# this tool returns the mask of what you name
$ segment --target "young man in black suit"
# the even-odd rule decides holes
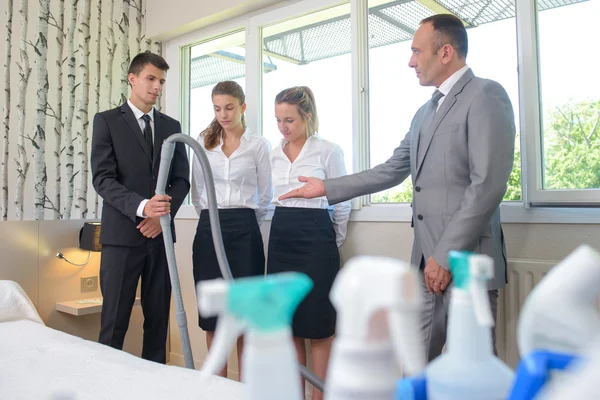
[[[143,358],[161,363],[166,362],[166,342],[169,314],[171,288],[161,226],[159,220],[160,216],[170,214],[173,218],[189,191],[189,166],[185,149],[182,143],[177,144],[167,185],[167,195],[155,195],[162,143],[169,135],[182,132],[179,122],[155,110],[154,106],[161,92],[169,66],[161,56],[146,52],[137,55],[132,61],[129,69],[128,80],[131,86],[131,97],[127,102],[117,108],[96,114],[93,123],[93,134],[91,150],[91,163],[94,187],[103,200],[101,240],[102,246],[100,273],[100,282],[103,299],[99,342],[118,349],[122,348],[136,294],[138,282],[141,275],[141,303],[144,315]]]

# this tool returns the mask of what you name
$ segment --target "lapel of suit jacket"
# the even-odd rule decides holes
[[[127,103],[125,103],[121,106],[121,110],[123,117],[129,126],[131,132],[135,137],[143,150],[148,162],[152,162],[148,149],[144,140],[142,132],[133,112]]]
[[[163,142],[163,136],[162,136],[164,132],[163,127],[163,116],[158,110],[154,109],[154,133],[153,152],[152,169],[153,171],[158,168],[160,159],[160,155]]]
[[[416,177],[417,163],[417,151],[419,146],[420,136],[419,131],[421,126],[423,122],[423,118],[426,113],[429,102],[427,102],[421,108],[418,113],[419,122],[413,125],[411,136],[410,149],[410,153],[411,173],[414,174],[413,177]]]
[[[425,146],[423,151],[420,152],[420,156],[418,155],[418,151],[415,152],[418,159],[416,166],[418,174],[422,167],[424,159],[426,155],[434,135],[441,122],[457,100],[457,97],[462,91],[466,85],[474,76],[472,70],[468,69],[458,81],[453,86],[436,113],[432,122],[426,132],[420,133],[420,137],[419,146]]]

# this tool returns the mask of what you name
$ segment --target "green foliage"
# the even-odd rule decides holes
[[[545,122],[544,131],[544,189],[575,189],[600,188],[600,100],[588,100],[575,103],[570,102],[558,107],[549,114]]]
[[[391,203],[406,202],[408,203],[412,201],[412,192],[413,190],[411,178],[409,177],[401,184],[393,188],[371,195],[371,202],[376,203]]]
[[[521,166],[520,143],[520,138],[518,133],[515,140],[515,148],[513,168],[509,177],[507,186],[507,190],[503,199],[505,201],[520,201],[522,198],[521,175]]]
[[[411,202],[412,198],[412,183],[410,177],[401,184],[394,188],[374,194],[372,195],[371,200],[374,203],[384,203]],[[521,168],[520,153],[519,138],[517,134],[515,146],[515,157],[514,166],[509,179],[507,192],[504,198],[505,201],[512,201],[521,200]]]
[[[587,100],[575,103],[569,102],[547,113],[544,126],[544,189],[575,189],[600,188],[600,100]],[[508,180],[507,191],[504,197],[504,201],[520,201],[522,197],[520,139],[517,133],[515,145],[514,165]],[[410,202],[412,198],[412,182],[408,179],[397,187],[372,195],[372,203]]]

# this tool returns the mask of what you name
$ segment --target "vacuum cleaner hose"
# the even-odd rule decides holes
[[[166,194],[166,186],[169,176],[171,163],[175,150],[176,142],[182,142],[190,147],[200,162],[205,179],[208,202],[209,217],[213,241],[218,262],[223,278],[229,280],[233,279],[224,248],[219,220],[214,181],[210,164],[202,146],[190,136],[182,134],[175,134],[168,137],[163,144],[156,190],[156,194],[161,195]],[[194,369],[194,364],[181,290],[175,255],[171,226],[171,215],[165,215],[160,218],[168,264],[169,272],[176,311],[176,319],[179,329],[186,368]],[[299,363],[299,368],[301,375],[322,393],[324,389],[324,382],[304,366]]]

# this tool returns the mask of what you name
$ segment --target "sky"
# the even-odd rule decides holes
[[[544,112],[566,102],[600,97],[600,80],[596,78],[600,57],[595,48],[596,26],[600,11],[600,0],[589,1],[540,12],[539,19],[542,108]],[[274,115],[274,98],[279,91],[291,86],[308,85],[315,94],[320,123],[319,135],[342,146],[344,151],[347,173],[352,172],[352,127],[351,62],[350,53],[299,66],[277,59],[264,59],[277,64],[277,70],[263,75],[263,135],[269,139],[273,147],[278,146],[281,138]],[[369,50],[370,112],[370,149],[371,167],[387,160],[404,136],[417,109],[430,98],[433,88],[420,86],[413,69],[408,67],[410,55],[410,40]],[[518,91],[516,26],[515,18],[482,25],[468,30],[469,40],[469,51],[467,62],[477,76],[497,81],[507,90],[513,106],[518,131],[519,100]],[[210,94],[212,86],[192,89],[190,97],[190,134],[195,137],[208,125],[214,116]],[[225,50],[243,54],[243,48]],[[236,80],[244,87],[244,77]]]

